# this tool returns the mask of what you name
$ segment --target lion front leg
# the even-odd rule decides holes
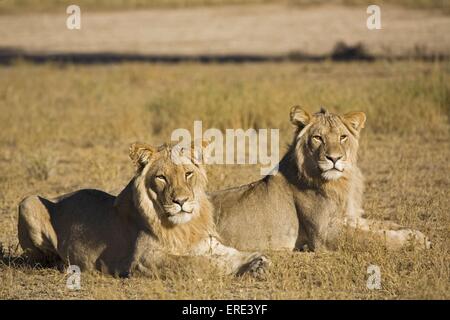
[[[248,273],[254,276],[259,276],[265,273],[270,264],[269,259],[264,255],[260,253],[254,253],[242,252],[230,247],[224,245],[218,241],[215,237],[212,236],[206,239],[205,239],[194,248],[192,254],[197,255],[204,256],[210,259],[211,262],[226,274],[241,275]]]
[[[353,219],[347,219],[345,222],[345,226],[358,232],[363,238],[363,239],[370,238],[384,241],[388,249],[395,250],[399,249],[410,244],[412,244],[418,247],[429,249],[431,247],[431,243],[428,237],[426,237],[421,231],[406,228],[400,225],[390,221],[379,221],[361,218],[357,218]]]

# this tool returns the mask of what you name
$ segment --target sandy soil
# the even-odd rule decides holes
[[[303,8],[283,5],[253,5],[245,6],[205,7],[181,9],[157,9],[141,11],[105,12],[87,12],[82,10],[82,30],[68,30],[65,23],[67,16],[66,12],[47,14],[0,15],[0,48],[18,48],[35,52],[121,52],[147,54],[277,54],[293,52],[300,52],[313,55],[329,53],[338,41],[343,41],[350,46],[359,42],[363,43],[371,54],[394,55],[410,55],[419,52],[429,54],[450,52],[450,17],[437,12],[412,10],[396,7],[382,6],[381,11],[382,29],[370,31],[366,26],[367,13],[365,7],[320,6]]]

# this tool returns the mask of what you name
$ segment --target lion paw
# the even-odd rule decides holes
[[[394,249],[397,248],[409,245],[413,245],[414,247],[427,249],[431,249],[431,242],[428,237],[421,232],[416,230],[408,229],[402,229],[400,230],[391,230],[387,232],[388,237],[391,245]]]
[[[430,249],[432,244],[429,238],[422,233],[422,232],[415,230],[410,230],[409,237],[409,241],[411,241],[422,246],[422,244],[425,249]]]
[[[240,267],[237,273],[238,276],[245,274],[249,274],[255,277],[260,278],[264,276],[266,272],[270,265],[270,260],[264,255],[259,253],[255,253],[250,256],[247,262]]]

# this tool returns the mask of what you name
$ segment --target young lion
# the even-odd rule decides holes
[[[303,249],[306,245],[311,251],[321,247],[332,248],[336,247],[339,234],[346,228],[355,231],[364,239],[371,238],[381,239],[389,248],[395,249],[403,246],[412,240],[425,247],[429,247],[429,241],[421,232],[405,228],[392,222],[367,220],[361,217],[361,204],[363,188],[363,180],[361,172],[357,165],[357,154],[360,131],[364,127],[366,116],[361,112],[353,112],[342,115],[331,114],[324,109],[312,115],[298,107],[292,107],[290,115],[291,121],[296,127],[294,138],[287,153],[280,162],[278,173],[250,184],[213,193],[211,198],[216,209],[215,217],[219,233],[225,242],[243,250],[286,249]]]
[[[212,207],[205,193],[207,178],[204,168],[181,148],[165,144],[157,148],[142,144],[133,144],[130,149],[130,156],[137,167],[136,174],[117,197],[98,190],[81,190],[53,199],[46,199],[39,196],[31,196],[24,199],[19,206],[18,236],[20,244],[30,259],[38,262],[51,260],[79,266],[83,270],[97,270],[114,275],[127,276],[136,272],[147,274],[151,273],[154,267],[160,265],[174,257],[193,256],[205,256],[225,273],[239,275],[247,272],[259,274],[268,266],[268,259],[259,253],[244,253],[223,245],[218,240],[212,216]],[[184,160],[177,162],[173,159]]]

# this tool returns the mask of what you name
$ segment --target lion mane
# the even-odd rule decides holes
[[[117,197],[98,190],[87,189],[78,191],[52,199],[46,199],[39,196],[29,196],[22,201],[19,206],[18,235],[20,244],[29,260],[40,264],[48,262],[77,265],[83,270],[96,270],[118,276],[127,276],[133,273],[153,274],[155,267],[162,266],[176,257],[203,256],[226,274],[258,273],[263,272],[268,265],[268,259],[260,253],[247,253],[222,245],[215,230],[211,204],[205,192],[207,177],[203,167],[195,163],[191,157],[181,154],[183,150],[167,143],[156,148],[145,144],[137,143],[130,147],[130,157],[136,166],[136,174]],[[171,157],[175,152],[186,161],[182,164],[175,163]]]
[[[361,129],[365,127],[366,115],[361,112],[350,112],[343,115],[333,114],[322,108],[319,112],[311,114],[296,105],[290,112],[290,119],[295,128],[294,136],[287,152],[281,160],[277,174],[267,176],[260,180],[243,186],[212,192],[211,198],[215,208],[215,215],[218,231],[225,243],[247,250],[284,249],[297,250],[327,248],[334,249],[343,230],[347,228],[356,229],[363,234],[362,239],[375,238],[385,242],[388,248],[396,249],[405,245],[412,240],[429,248],[429,241],[421,232],[402,227],[394,223],[370,220],[362,217],[363,176],[357,164],[357,154]]]

